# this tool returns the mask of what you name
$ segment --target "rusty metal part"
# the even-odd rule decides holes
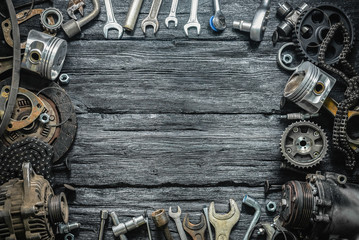
[[[201,215],[201,219],[199,223],[198,224],[194,224],[189,221],[189,214],[187,213],[184,218],[183,223],[183,227],[186,232],[191,236],[193,240],[205,240],[205,232],[207,228],[206,219],[205,221],[205,216],[202,212]]]
[[[76,18],[75,13],[77,10],[82,15],[80,16],[84,16],[84,8],[86,4],[85,4],[84,0],[69,0],[67,8],[67,12],[70,17],[75,20],[77,20],[77,16]]]
[[[10,20],[11,19],[6,19],[1,23],[2,29],[6,43],[11,47],[13,47],[12,30],[11,31],[12,26]],[[24,19],[23,17],[28,11],[29,10],[24,10],[24,11],[17,13],[18,23],[19,24],[20,24],[28,20],[37,15],[41,15],[43,13],[44,9],[33,9]],[[49,24],[54,24],[55,22],[52,16],[48,18]],[[26,45],[26,41],[22,43],[21,44],[21,49],[25,49]],[[45,31],[43,32],[54,36],[56,36],[56,33],[51,34],[47,31]]]
[[[214,203],[212,201],[209,207],[209,219],[212,225],[214,226],[216,235],[215,239],[218,240],[229,240],[229,238],[231,231],[233,227],[239,220],[240,216],[240,212],[237,203],[232,199],[230,199],[230,204],[231,208],[229,212],[225,214],[220,214],[216,213]]]
[[[44,111],[45,105],[42,100],[33,93],[23,88],[19,88],[18,93],[18,98],[24,99],[17,102],[16,107],[21,108],[28,104],[31,108],[31,112],[25,116],[19,117],[20,111],[15,111],[13,114],[9,124],[8,125],[6,130],[9,132],[15,131],[26,127],[35,121],[40,115]],[[10,91],[10,85],[6,85],[1,89],[0,94],[0,119],[3,116],[8,99]]]
[[[33,170],[30,163],[24,163],[22,167],[23,171],[23,180],[17,179],[13,179],[6,183],[0,186],[0,199],[3,199],[0,203],[2,211],[0,218],[0,239],[22,239],[26,240],[35,239],[55,239],[55,235],[53,228],[55,224],[63,222],[67,224],[69,215],[67,202],[65,194],[55,195],[48,181],[41,176],[36,174]]]
[[[173,240],[173,239],[168,227],[169,218],[164,209],[159,209],[151,213],[153,221],[158,229],[162,231],[166,239],[167,240]]]

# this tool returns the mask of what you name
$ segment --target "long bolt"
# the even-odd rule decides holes
[[[104,234],[104,230],[106,222],[108,218],[108,211],[106,210],[101,210],[100,214],[101,216],[101,220],[99,234],[98,238],[99,240],[103,240]]]

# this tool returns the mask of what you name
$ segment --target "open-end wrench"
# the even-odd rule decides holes
[[[147,26],[152,26],[154,30],[154,34],[158,31],[159,27],[159,23],[157,18],[162,2],[162,0],[153,0],[151,8],[149,13],[147,17],[143,20],[141,24],[141,28],[144,34],[146,33],[146,30]]]
[[[187,36],[188,36],[188,29],[194,27],[197,29],[197,33],[199,36],[201,28],[201,27],[198,21],[197,17],[198,5],[198,1],[200,0],[192,0],[191,6],[190,15],[188,22],[184,25],[184,30]]]
[[[228,213],[224,214],[219,214],[215,212],[214,202],[211,203],[209,207],[209,218],[212,225],[214,226],[216,235],[215,240],[229,240],[229,238],[231,231],[233,227],[238,221],[240,217],[240,212],[237,203],[232,199],[230,199],[230,203],[231,209]]]
[[[120,39],[123,33],[123,27],[119,24],[117,22],[115,18],[111,0],[104,0],[106,9],[107,17],[107,21],[103,29],[104,33],[104,36],[107,40],[108,36],[108,32],[110,29],[114,29],[118,30],[118,39]]]
[[[221,12],[219,0],[213,0],[213,3],[215,12],[214,16],[211,17],[209,22],[211,27],[214,31],[223,31],[226,27],[225,17],[223,13]]]
[[[168,28],[169,26],[169,22],[173,21],[175,25],[175,27],[177,27],[178,21],[176,15],[177,8],[178,4],[178,0],[173,0],[172,3],[171,9],[169,15],[165,20],[166,27]]]
[[[177,212],[176,213],[172,212],[171,206],[169,209],[169,213],[168,211],[170,217],[174,220],[181,240],[187,240],[186,233],[184,231],[180,217],[181,215],[181,209],[178,205],[177,210]]]
[[[206,223],[204,214],[202,212],[201,216],[201,220],[198,224],[194,224],[189,221],[189,214],[186,214],[184,219],[183,222],[183,227],[186,232],[191,236],[193,240],[205,240],[205,232],[207,228],[207,224]]]

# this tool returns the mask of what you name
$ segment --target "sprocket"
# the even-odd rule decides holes
[[[316,124],[312,122],[308,121],[300,121],[292,124],[288,126],[285,130],[282,135],[280,144],[281,150],[283,156],[289,163],[295,167],[302,168],[309,168],[313,167],[317,165],[322,161],[325,156],[327,152],[328,146],[328,141],[326,135],[322,129]]]
[[[326,36],[331,26],[336,23],[342,22],[348,30],[350,37],[350,42],[353,47],[354,39],[354,28],[350,16],[337,6],[330,4],[324,4],[312,8],[302,13],[298,20],[293,33],[293,41],[295,44],[300,55],[314,64],[319,64],[318,57],[320,45]],[[326,54],[326,63],[333,66],[339,62],[339,56],[342,51],[344,46],[343,42],[344,38],[342,34],[339,32],[334,36],[334,40],[330,42]]]

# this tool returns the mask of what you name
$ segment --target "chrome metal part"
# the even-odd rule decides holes
[[[28,35],[24,56],[22,60],[21,67],[26,70],[33,72],[43,77],[53,81],[57,78],[60,73],[63,66],[67,51],[67,43],[65,40],[55,37],[49,35],[35,30],[31,30]]]
[[[279,66],[285,70],[290,71],[294,71],[299,67],[297,66],[290,66],[292,63],[294,59],[294,57],[292,54],[286,53],[284,55],[285,50],[289,48],[295,48],[295,44],[291,42],[285,44],[279,49],[277,57],[277,62]],[[302,62],[303,64],[303,61]]]
[[[174,22],[175,27],[177,27],[178,21],[177,16],[176,18],[176,13],[178,4],[178,0],[172,0],[171,10],[170,11],[169,15],[165,20],[165,24],[168,29],[169,25],[169,22]]]
[[[208,206],[204,206],[203,208],[203,212],[206,218],[206,222],[208,227],[209,237],[210,240],[213,240],[213,236],[211,226],[209,219],[209,211],[207,207]]]
[[[58,226],[58,233],[61,234],[65,234],[69,233],[74,230],[78,229],[82,226],[81,225],[80,223],[60,223]]]
[[[101,222],[100,223],[100,227],[99,231],[98,240],[103,240],[104,236],[105,225],[107,221],[109,214],[107,210],[101,210],[100,213]]]
[[[277,206],[277,204],[275,202],[271,201],[269,201],[266,205],[266,207],[267,211],[272,213],[276,212]]]
[[[126,18],[123,28],[127,31],[133,31],[135,27],[141,7],[143,3],[143,0],[132,0]]]
[[[336,79],[320,69],[313,64],[309,62],[303,62],[296,70],[289,79],[285,87],[283,96],[295,103],[303,109],[311,114],[316,113],[319,111],[334,85],[336,81]]]
[[[244,240],[249,240],[252,233],[256,225],[259,220],[261,213],[261,207],[259,203],[254,199],[248,196],[248,195],[245,195],[244,199],[243,197],[243,204],[244,204],[255,209],[254,217],[253,218],[249,226],[243,239]]]
[[[213,0],[214,14],[210,19],[209,22],[212,29],[217,32],[218,31],[222,31],[226,28],[226,24],[225,17],[220,8],[220,5],[219,0]]]
[[[70,78],[68,74],[61,74],[59,77],[59,83],[62,85],[68,85],[70,82]]]
[[[186,233],[185,233],[182,225],[181,218],[180,218],[182,211],[181,213],[181,209],[178,205],[177,210],[177,212],[172,212],[172,208],[170,206],[169,211],[169,215],[174,221],[176,225],[178,232],[179,235],[181,240],[187,240]]]
[[[50,118],[49,114],[45,113],[42,113],[41,115],[40,113],[39,120],[42,124],[46,124],[50,122]]]
[[[313,167],[317,165],[322,161],[325,156],[327,152],[328,146],[328,141],[326,135],[322,129],[316,124],[308,121],[300,121],[294,123],[287,127],[283,133],[280,144],[282,154],[286,161],[295,167],[302,168],[308,168]]]
[[[141,216],[135,217],[128,221],[124,223],[119,223],[115,225],[115,224],[113,225],[112,230],[115,237],[119,237],[122,235],[124,235],[129,232],[136,229],[145,224],[146,224],[146,219],[142,214]],[[116,214],[113,212],[111,212],[111,216],[113,216]]]
[[[81,32],[81,27],[82,27],[94,19],[100,12],[100,0],[92,0],[93,6],[93,11],[85,17],[84,17],[77,21],[74,19],[72,19],[62,25],[62,27],[67,36],[70,38],[74,37],[76,35]]]
[[[77,20],[77,16],[76,18],[75,13],[77,10],[82,15],[80,16],[84,16],[84,8],[85,4],[84,0],[69,0],[69,2],[67,8],[67,12],[70,17],[75,20]]]
[[[252,21],[253,22],[242,21],[244,20],[238,21],[234,21],[233,24],[233,28],[242,31],[246,32],[250,32],[250,39],[254,41],[258,41],[259,42],[263,40],[265,30],[266,30],[267,23],[270,9],[271,0],[262,0],[261,4],[257,9],[254,17]]]
[[[199,35],[200,34],[201,26],[197,19],[198,5],[199,0],[193,0],[191,1],[191,5],[190,16],[188,21],[184,26],[184,30],[186,35],[188,36],[188,29],[191,28],[196,28],[197,30],[197,35]]]
[[[290,54],[284,54],[282,58],[282,61],[286,64],[291,64],[293,61],[293,56]]]
[[[112,0],[104,0],[105,4],[107,17],[107,21],[103,29],[104,36],[107,40],[108,38],[108,33],[110,29],[114,29],[118,31],[118,38],[119,40],[122,36],[123,32],[123,27],[119,24],[117,22],[115,18],[114,11],[112,5]]]
[[[147,17],[143,20],[141,24],[141,28],[144,34],[146,34],[146,29],[148,26],[152,26],[155,35],[159,28],[159,23],[157,18],[162,2],[162,0],[153,0],[152,3],[150,11]]]
[[[43,29],[51,33],[55,33],[56,32],[60,29],[63,22],[63,16],[60,10],[56,8],[46,8],[41,14],[41,18],[40,16],[41,22],[41,26],[42,24]],[[54,21],[52,24],[50,20],[49,22],[50,16]]]

